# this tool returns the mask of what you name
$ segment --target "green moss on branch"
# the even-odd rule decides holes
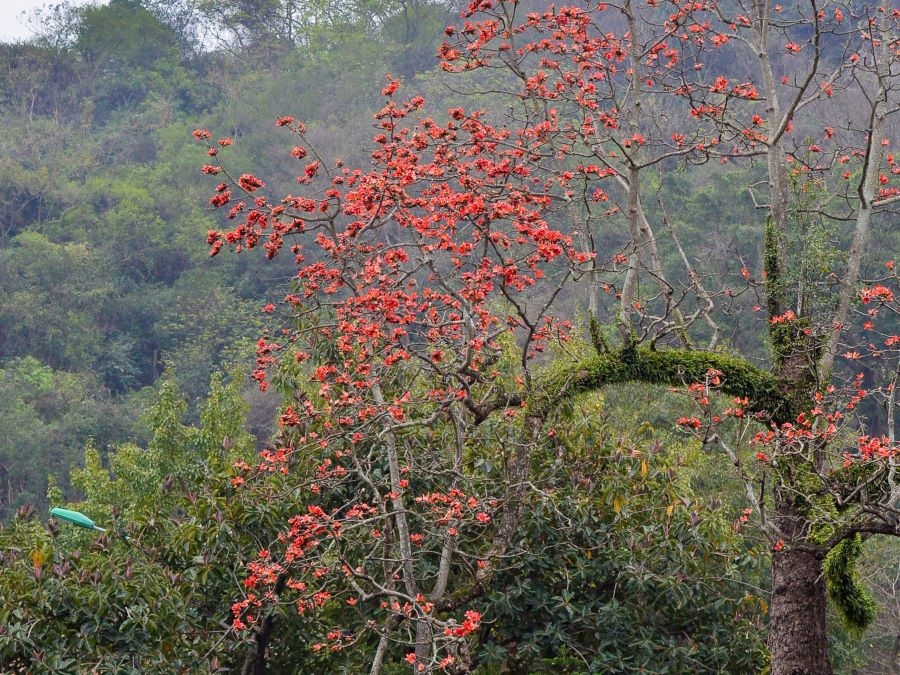
[[[765,284],[768,309],[770,316],[776,316],[781,314],[785,305],[784,290],[784,282],[781,278],[781,272],[779,262],[779,240],[781,235],[777,230],[776,226],[771,217],[766,222],[764,238],[764,270],[766,274]]]
[[[549,411],[561,401],[583,392],[594,391],[609,385],[640,382],[662,386],[680,386],[704,380],[708,371],[712,369],[721,372],[721,392],[733,396],[748,397],[748,411],[768,413],[778,423],[794,419],[799,412],[787,397],[781,393],[777,377],[741,359],[726,355],[681,349],[658,351],[630,346],[624,350],[600,355],[557,369],[543,381],[539,397],[533,404],[533,409],[539,413]]]
[[[848,628],[860,634],[871,624],[877,614],[877,606],[870,592],[863,584],[856,567],[856,562],[862,552],[862,539],[858,534],[842,541],[829,552],[824,561],[824,570],[828,594],[839,610]]]

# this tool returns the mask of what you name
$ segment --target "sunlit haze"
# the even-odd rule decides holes
[[[13,42],[31,37],[32,32],[25,20],[33,9],[53,4],[62,4],[58,2],[48,2],[44,0],[0,0],[0,42]],[[74,0],[73,4],[78,5],[92,4],[87,0]],[[106,4],[103,2],[96,2],[95,4]]]

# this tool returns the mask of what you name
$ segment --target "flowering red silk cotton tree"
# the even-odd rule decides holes
[[[894,298],[883,284],[860,289],[863,268],[880,262],[866,255],[874,221],[888,226],[888,212],[900,199],[896,176],[900,171],[890,149],[897,132],[891,121],[900,101],[900,11],[886,3],[810,2],[784,7],[766,2],[647,2],[599,3],[529,12],[515,2],[472,4],[456,44],[441,49],[447,70],[498,68],[513,75],[521,114],[551,125],[556,160],[567,166],[556,175],[568,183],[572,226],[592,253],[602,232],[622,228],[626,269],[621,275],[594,265],[595,284],[613,293],[618,305],[606,314],[618,327],[624,351],[608,354],[609,364],[635,363],[634,378],[663,383],[684,371],[679,349],[652,355],[635,345],[665,343],[693,351],[715,352],[720,343],[723,305],[733,306],[735,295],[764,287],[772,370],[750,386],[737,384],[738,374],[724,364],[697,386],[707,393],[710,381],[721,382],[739,395],[742,415],[745,398],[769,420],[771,452],[758,454],[766,469],[748,481],[747,493],[774,537],[771,651],[773,673],[828,673],[822,560],[829,550],[861,532],[897,532],[893,381],[886,381],[888,437],[860,455],[881,468],[854,473],[829,454],[845,412],[836,401],[835,357],[860,355],[843,347],[855,299],[869,304],[873,320]],[[657,223],[647,216],[648,173],[685,169],[711,161],[734,164],[761,176],[747,185],[760,212],[759,240],[764,252],[761,270],[740,269],[742,281],[714,280],[683,247],[667,215],[665,189],[657,190]],[[894,368],[896,338],[888,334],[881,343],[865,341],[868,351]],[[710,415],[708,422],[686,417],[685,424],[703,429],[705,440],[718,438],[711,428],[720,416]],[[591,289],[591,310],[602,317],[599,289]],[[858,386],[847,403],[851,411],[868,392]],[[666,258],[684,262],[679,273],[662,262]],[[590,370],[579,365],[569,386]],[[586,374],[591,387],[605,378]],[[766,400],[774,389],[781,401]],[[842,597],[836,581],[833,596]]]
[[[774,550],[770,643],[773,674],[828,673],[824,568],[828,567],[832,594],[851,620],[864,624],[866,611],[851,571],[861,534],[898,534],[894,375],[881,383],[862,382],[853,366],[861,356],[895,374],[898,342],[888,315],[897,311],[892,262],[867,252],[873,226],[885,227],[900,198],[891,146],[898,100],[898,12],[886,3],[742,3],[635,1],[528,10],[523,3],[486,0],[472,4],[441,50],[445,70],[473,72],[475,86],[492,88],[492,111],[452,110],[444,122],[420,116],[421,98],[399,101],[394,80],[385,89],[371,170],[352,169],[315,155],[302,124],[287,116],[277,122],[296,134],[302,195],[271,199],[262,180],[248,174],[220,183],[212,204],[227,209],[233,229],[208,235],[212,249],[263,247],[270,258],[289,246],[298,268],[284,331],[259,341],[257,380],[290,384],[309,372],[315,388],[295,387],[294,404],[282,412],[280,442],[264,455],[264,469],[288,471],[317,458],[303,473],[319,502],[290,522],[282,558],[263,550],[247,581],[248,596],[234,607],[238,627],[291,588],[300,611],[312,613],[332,602],[375,605],[364,626],[380,635],[370,669],[376,674],[396,640],[409,643],[408,661],[420,672],[467,667],[467,637],[482,618],[466,604],[489,586],[519,523],[532,460],[556,403],[585,391],[627,381],[686,387],[699,411],[676,421],[734,463]],[[738,168],[758,209],[759,270],[738,261],[718,278],[683,244],[668,211],[667,171],[708,172],[715,161]],[[549,341],[566,342],[571,327],[553,315],[567,286],[586,289],[596,357],[535,369]],[[734,312],[743,306],[766,319],[770,353],[768,370],[729,351],[726,330]],[[843,440],[862,400],[880,398],[887,409],[885,438],[864,438],[852,453]],[[725,417],[756,426],[757,462],[749,467],[716,430]],[[463,469],[491,444],[505,461],[504,485],[480,483]],[[319,646],[339,651],[361,635],[335,628]],[[867,315],[862,334],[850,328],[858,302]],[[721,411],[713,392],[733,396],[731,407]],[[230,139],[208,145],[211,156]]]
[[[287,553],[276,562],[266,550],[251,566],[247,599],[235,606],[236,626],[244,625],[267,597],[292,588],[300,612],[313,611],[329,602],[376,604],[378,621],[368,626],[382,634],[370,669],[378,673],[387,650],[408,628],[409,660],[424,672],[465,662],[465,637],[479,627],[479,614],[466,608],[505,553],[516,522],[517,500],[466,477],[462,464],[471,462],[481,443],[497,447],[496,428],[482,422],[498,414],[513,428],[522,425],[524,393],[533,389],[530,363],[550,340],[567,340],[569,326],[549,313],[556,295],[591,256],[576,249],[570,236],[549,224],[557,178],[536,173],[533,158],[544,151],[546,126],[514,130],[487,125],[481,113],[451,110],[448,121],[412,120],[423,100],[395,101],[398,83],[392,80],[383,91],[388,103],[375,117],[382,131],[375,137],[374,168],[366,172],[316,158],[306,142],[304,125],[287,116],[277,121],[298,137],[291,154],[306,163],[299,180],[306,194],[272,201],[262,195],[263,181],[248,174],[219,185],[212,205],[230,208],[227,216],[238,223],[232,231],[208,235],[215,254],[225,243],[240,248],[263,247],[271,258],[279,253],[288,237],[299,269],[292,292],[285,297],[292,323],[281,335],[259,342],[257,379],[266,388],[269,367],[278,362],[282,380],[309,372],[316,387],[312,392],[297,390],[295,404],[282,411],[280,446],[264,454],[264,467],[286,471],[293,461],[317,458],[308,487],[321,502],[292,520],[284,537]],[[537,428],[498,441],[509,452],[510,484],[521,492],[527,475],[527,453]],[[466,542],[490,525],[498,512],[507,514],[489,550],[467,547]],[[328,633],[320,648],[339,649],[359,637],[339,629]],[[204,172],[219,175],[221,167],[206,165]],[[230,139],[209,146],[212,156]],[[459,594],[461,577],[470,590]]]

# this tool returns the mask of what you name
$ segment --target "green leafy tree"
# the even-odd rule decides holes
[[[619,435],[602,423],[605,406],[584,400],[573,402],[579,416],[566,418],[557,426],[556,447],[549,449],[537,477],[545,492],[529,497],[515,549],[522,552],[498,576],[484,603],[484,615],[491,618],[480,633],[473,660],[483,666],[478,672],[491,672],[491,666],[512,673],[609,673],[760,672],[767,663],[763,629],[768,605],[758,586],[767,570],[767,555],[744,536],[738,508],[724,506],[722,497],[709,488],[698,494],[693,483],[705,458],[695,445],[675,442],[669,448],[647,432],[639,443]]]
[[[56,244],[37,232],[26,232],[16,236],[9,248],[0,250],[0,287],[4,296],[0,309],[0,351],[5,356],[31,354],[55,369],[79,370],[82,364],[91,362],[99,356],[103,338],[99,323],[101,309],[110,299],[113,292],[111,281],[103,272],[103,262],[92,247],[79,243]]]
[[[175,92],[187,90],[189,82],[187,72],[181,67],[178,37],[172,29],[164,24],[138,0],[112,0],[108,4],[91,6],[81,9],[73,47],[87,68],[84,81],[92,83],[95,89],[92,95],[97,104],[96,112],[104,117],[117,108],[130,107],[141,101],[151,92],[173,95]]]
[[[97,672],[105,673],[206,672],[227,668],[240,669],[255,662],[256,646],[229,630],[229,606],[245,551],[265,548],[291,499],[249,500],[235,492],[233,462],[254,456],[254,441],[243,428],[245,408],[236,382],[226,385],[214,379],[197,428],[181,423],[186,407],[170,379],[161,384],[159,398],[144,420],[151,433],[146,448],[125,444],[109,454],[107,465],[95,448],[87,448],[84,467],[73,472],[73,483],[85,498],[68,506],[87,513],[107,529],[107,534],[88,533],[61,522],[47,527],[26,507],[0,535],[3,564],[0,568],[0,586],[7,601],[0,612],[0,668],[7,673],[21,668],[30,673]],[[63,494],[52,486],[50,498],[58,506]],[[286,631],[296,636],[298,617],[288,614],[294,625]]]
[[[7,361],[0,370],[0,399],[3,403],[4,423],[0,431],[0,520],[6,520],[21,506],[28,504],[45,505],[44,493],[47,475],[52,473],[60,476],[60,483],[68,489],[68,467],[79,458],[85,438],[93,438],[103,447],[124,437],[127,428],[121,410],[104,392],[97,381],[89,375],[54,370],[29,356]]]

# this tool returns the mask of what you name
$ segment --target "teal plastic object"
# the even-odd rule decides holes
[[[102,532],[106,531],[104,528],[97,526],[91,518],[77,511],[61,508],[53,508],[50,512],[51,516],[58,519],[69,522],[77,526]]]

